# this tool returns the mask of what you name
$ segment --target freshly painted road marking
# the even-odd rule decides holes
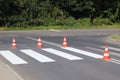
[[[110,58],[112,59],[107,61],[112,62],[117,64],[120,64],[120,60],[119,60],[112,58]],[[104,55],[104,51],[102,50],[90,47],[85,47],[92,50],[96,50],[102,52]],[[115,53],[114,54],[113,52],[109,54],[113,55],[120,56],[120,54]]]
[[[0,51],[0,54],[6,59],[13,64],[26,64],[29,63],[25,61],[14,54],[12,52],[8,51]]]
[[[43,55],[30,49],[26,49],[24,50],[20,50],[20,51],[33,58],[39,61],[40,62],[54,62],[56,61]]]
[[[110,62],[114,62],[112,63],[120,64],[120,63],[113,60],[108,61]]]
[[[120,48],[108,47],[109,49],[117,51],[120,51]],[[103,48],[104,48],[104,46],[100,46]]]
[[[41,42],[51,45],[58,47],[61,47],[61,45],[54,43],[46,41],[41,40],[43,41]],[[28,39],[36,41],[38,40],[35,38],[29,37],[25,37]],[[120,49],[118,48],[109,47],[109,49],[113,49],[117,51],[120,51]],[[104,48],[104,46],[100,46],[103,48]]]
[[[63,48],[63,49],[71,51],[84,55],[95,58],[102,58],[103,56],[93,53],[82,50],[70,47],[66,47],[68,48]]]
[[[118,50],[118,48],[110,47],[108,48],[116,51],[120,51],[120,47]]]
[[[79,52],[82,51],[78,49],[77,50],[75,49],[73,50],[67,49],[68,50],[81,54],[95,58],[102,58],[103,56],[95,54],[93,57],[93,55],[91,55],[95,53],[93,53],[91,54],[90,52],[88,52],[81,50],[83,51],[81,52],[85,52],[83,53]],[[54,43],[46,41],[43,41],[44,43],[58,47],[61,47],[61,45]],[[120,60],[115,61],[117,60],[111,60],[109,61],[117,64],[120,64],[118,61]],[[37,41],[37,39],[31,37],[27,37],[27,39],[31,39],[32,40]],[[94,48],[95,49],[91,48],[87,47],[87,48],[100,51],[103,52],[103,50],[96,49]],[[120,56],[120,55],[112,52],[113,53],[109,53],[113,55]],[[88,53],[90,55],[85,54]],[[66,49],[67,48],[64,48],[62,49]],[[118,49],[117,49],[118,51],[120,50]],[[104,47],[103,45],[102,47]],[[116,50],[116,49],[115,48],[115,50]],[[96,55],[98,56],[95,56]]]
[[[60,47],[60,45],[55,43],[50,42],[42,40],[43,43],[51,45],[58,47]],[[25,37],[26,39],[35,40],[33,41],[38,41],[38,39],[30,37]]]
[[[58,32],[62,32],[59,30],[50,29],[49,31]]]
[[[85,47],[92,50],[96,50],[102,52],[104,55],[104,50],[99,49],[90,47]],[[110,53],[109,51],[110,55],[120,56],[120,54],[110,51]]]
[[[84,59],[76,56],[74,56],[72,55],[58,50],[50,48],[44,48],[46,49],[41,49],[43,50],[53,54],[67,59],[72,60],[81,60]]]
[[[119,60],[112,58],[110,59],[112,60],[120,63],[120,60]]]

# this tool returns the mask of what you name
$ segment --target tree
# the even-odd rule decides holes
[[[5,24],[6,24],[9,17],[17,14],[20,12],[19,2],[16,0],[0,0],[0,21],[1,21],[0,25]]]

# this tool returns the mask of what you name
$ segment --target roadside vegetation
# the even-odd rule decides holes
[[[53,29],[68,29],[85,28],[120,28],[120,1],[118,0],[0,0],[0,30],[32,30]]]
[[[11,26],[7,27],[9,26],[4,27],[0,27],[0,29],[1,31],[6,30],[43,30],[56,29],[56,30],[61,29],[61,30],[64,29],[86,29],[99,28],[120,28],[120,24],[107,25],[103,25],[97,26],[85,24],[86,25],[80,26],[82,25],[78,26],[80,25],[72,26],[64,26],[66,25],[60,26],[27,26],[23,27],[15,26],[17,27],[13,26]]]
[[[120,42],[120,34],[115,35],[114,33],[114,35],[110,35],[109,38],[114,41],[116,42]]]

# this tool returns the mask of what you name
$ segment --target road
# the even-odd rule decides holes
[[[107,37],[111,34],[120,34],[120,29],[90,29],[92,30],[86,29],[78,30],[46,30],[38,31],[40,30],[30,31],[1,31],[0,34],[0,60],[7,64],[8,65],[25,80],[119,80],[120,78],[120,44],[115,44],[108,42]],[[106,61],[102,60],[104,53],[105,46],[107,43],[109,47],[109,51],[111,59],[112,60]],[[15,49],[11,49],[12,39],[14,36],[16,39],[16,43],[18,47]],[[66,36],[69,47],[65,48],[62,47],[63,40],[64,36]],[[37,48],[37,43],[38,37],[40,37],[42,41],[43,47],[42,49]]]

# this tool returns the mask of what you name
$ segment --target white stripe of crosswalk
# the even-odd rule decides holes
[[[94,50],[99,51],[103,53],[104,55],[104,50],[99,49],[91,47],[85,47],[92,50]],[[110,51],[110,55],[120,56],[120,54]]]
[[[52,59],[41,54],[30,49],[26,49],[24,50],[20,50],[20,51],[33,58],[40,62],[52,62],[56,61]]]
[[[72,55],[58,50],[50,48],[44,48],[46,49],[41,49],[43,50],[51,53],[58,56],[71,60],[81,60],[84,59],[76,56],[74,56]]]
[[[9,51],[0,51],[0,54],[10,62],[13,64],[27,64],[27,62],[17,56],[11,52]]]
[[[55,62],[55,60],[44,55],[42,55],[42,54],[31,49],[24,49],[19,51],[21,51],[21,52],[31,57],[32,58],[33,58],[38,61],[43,63],[48,62]],[[81,56],[77,56],[67,53],[66,52],[51,48],[43,48],[40,50],[44,50],[42,51],[56,55],[60,57],[62,57],[69,60],[81,60],[85,59],[80,57]],[[14,64],[26,64],[29,62],[27,62],[16,55],[10,51],[8,50],[2,50],[1,52],[0,50],[0,54],[11,63]],[[62,48],[62,49],[77,53],[83,55],[94,58],[99,59],[100,59],[104,56],[102,55],[101,55],[94,53],[79,49],[71,47],[65,47],[67,48]],[[104,55],[104,49],[102,50],[98,48],[89,47],[85,47],[85,48],[97,51],[103,52]],[[113,55],[120,56],[120,54],[113,52],[110,51],[110,54]],[[109,49],[111,49],[119,51],[119,49],[113,47],[109,47]]]
[[[109,49],[117,51],[120,51],[120,48],[110,47],[109,48]],[[100,47],[104,48],[106,47],[102,46]]]
[[[74,48],[70,47],[66,47],[68,48],[63,48],[63,49],[75,52],[83,55],[95,58],[101,58],[104,57],[98,54],[93,53],[79,49]]]

